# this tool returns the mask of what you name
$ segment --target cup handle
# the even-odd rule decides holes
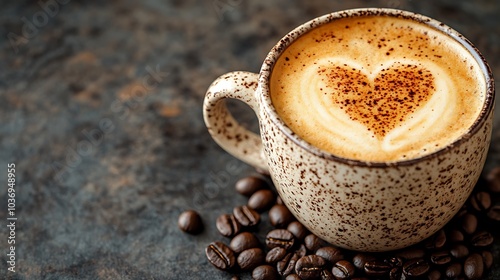
[[[268,172],[268,166],[263,151],[262,141],[259,135],[250,131],[237,122],[228,110],[225,101],[226,98],[231,98],[239,100],[245,103],[258,115],[259,105],[255,95],[258,85],[258,74],[240,71],[225,74],[216,79],[209,87],[205,96],[203,107],[203,112],[204,120],[209,132],[216,143],[233,156],[243,161],[264,172]]]

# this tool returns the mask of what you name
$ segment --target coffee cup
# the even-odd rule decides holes
[[[422,241],[441,229],[460,209],[472,191],[482,171],[490,142],[494,107],[494,85],[492,73],[482,55],[464,36],[437,20],[407,11],[379,8],[363,8],[336,12],[313,19],[290,32],[275,45],[265,59],[259,74],[239,71],[226,74],[216,79],[208,89],[203,106],[204,119],[209,132],[220,146],[235,157],[259,169],[268,171],[282,200],[298,220],[319,237],[336,246],[353,250],[375,252],[399,249]],[[250,131],[235,120],[225,105],[225,98],[238,99],[249,105],[258,117],[260,135]]]

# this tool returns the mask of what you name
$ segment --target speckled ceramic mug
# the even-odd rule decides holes
[[[220,77],[208,88],[203,107],[204,118],[208,129],[214,140],[230,154],[259,169],[268,170],[280,196],[296,218],[315,234],[336,246],[361,251],[386,251],[405,247],[422,241],[443,227],[457,212],[467,199],[480,175],[486,158],[491,136],[494,102],[494,86],[492,74],[486,62],[474,46],[461,35],[444,24],[424,16],[398,10],[369,8],[343,11],[322,16],[300,26],[281,39],[267,56],[259,74],[244,72],[231,72]],[[479,116],[468,130],[458,140],[431,154],[408,160],[392,162],[374,162],[347,159],[323,151],[300,138],[280,118],[272,104],[269,87],[271,73],[280,54],[301,35],[319,26],[344,17],[368,14],[410,18],[451,36],[468,50],[480,66],[486,82],[486,97]],[[228,111],[224,101],[227,97],[237,99],[249,105],[257,114],[260,126],[260,135],[251,132],[239,124]]]

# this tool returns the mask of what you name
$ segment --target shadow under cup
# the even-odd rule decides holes
[[[457,213],[472,191],[481,173],[486,159],[492,131],[494,100],[494,84],[491,71],[481,54],[467,39],[446,25],[421,15],[399,10],[371,8],[337,12],[314,19],[300,26],[281,39],[266,57],[259,75],[246,72],[233,72],[222,76],[211,85],[205,98],[204,115],[207,126],[215,141],[234,156],[260,169],[268,169],[280,197],[297,219],[316,235],[334,245],[352,250],[373,252],[399,249],[420,242],[439,230]],[[378,15],[411,19],[431,27],[446,34],[464,46],[472,55],[480,67],[486,82],[486,97],[480,114],[469,130],[453,143],[433,153],[417,158],[402,161],[374,162],[343,158],[324,151],[303,140],[284,123],[273,106],[269,86],[272,70],[279,56],[302,35],[314,28],[341,18]],[[238,124],[220,101],[225,98],[235,98],[246,102],[257,114],[260,126],[260,137],[247,131]]]

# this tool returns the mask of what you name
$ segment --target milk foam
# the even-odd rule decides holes
[[[368,161],[392,161],[416,158],[433,152],[451,143],[468,130],[480,112],[485,93],[485,82],[479,67],[470,54],[461,46],[444,35],[425,26],[403,19],[366,17],[361,19],[343,19],[313,30],[297,40],[281,55],[273,71],[271,82],[272,101],[279,115],[293,131],[308,142],[337,156]],[[391,77],[398,83],[404,83],[405,77],[399,77],[397,73],[409,73],[413,80],[407,84],[413,86],[418,85],[420,90],[430,95],[422,94],[422,102],[402,101],[410,93],[415,97],[413,89],[404,89],[386,77]],[[384,94],[398,96],[394,91],[402,91],[401,97],[393,97],[402,102],[390,102],[383,99],[375,101],[363,99],[362,94],[377,94],[376,79],[381,87],[390,87]],[[370,112],[370,105],[375,109],[385,109],[383,102],[399,106],[389,110],[385,117],[376,112]],[[352,81],[332,80],[336,73],[351,73]],[[363,108],[353,107],[352,99]],[[348,101],[338,100],[344,96],[350,96]],[[383,75],[389,72],[396,75]],[[338,91],[347,88],[344,93]],[[412,75],[411,69],[416,69]]]

